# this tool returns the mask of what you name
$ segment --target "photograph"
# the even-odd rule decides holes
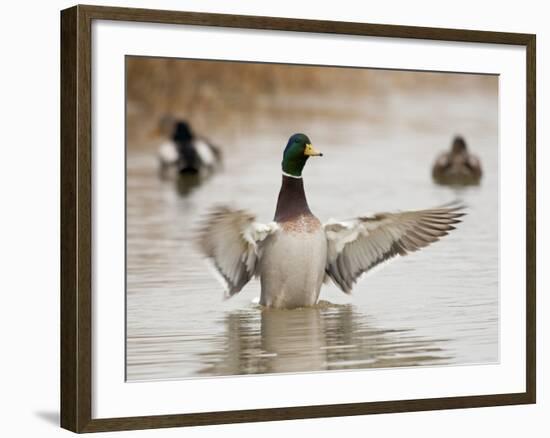
[[[127,382],[263,374],[345,371],[402,367],[434,367],[499,363],[499,75],[361,68],[345,66],[277,64],[234,61],[125,56],[126,117],[126,378]]]

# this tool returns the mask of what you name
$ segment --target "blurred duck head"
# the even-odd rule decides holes
[[[465,153],[467,149],[466,143],[463,137],[461,136],[456,136],[453,141],[451,150],[452,154],[457,155]]]
[[[175,125],[172,136],[172,139],[176,142],[190,142],[193,138],[193,134],[191,129],[188,123],[184,121],[178,121]]]

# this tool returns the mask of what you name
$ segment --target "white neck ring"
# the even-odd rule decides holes
[[[298,179],[302,179],[302,176],[296,176],[288,173],[284,171],[282,171],[282,174],[285,176],[292,178]]]

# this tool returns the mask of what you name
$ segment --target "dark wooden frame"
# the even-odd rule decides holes
[[[536,403],[536,237],[535,102],[536,80],[535,71],[536,35],[525,34],[403,26],[248,16],[89,6],[80,5],[61,11],[61,426],[75,432],[89,432],[199,425],[341,416]],[[114,20],[307,32],[517,45],[526,46],[527,160],[526,301],[527,307],[526,330],[526,392],[518,393],[313,406],[120,418],[92,419],[92,367],[91,250],[92,246],[91,191],[92,165],[91,144],[91,25],[93,20]]]

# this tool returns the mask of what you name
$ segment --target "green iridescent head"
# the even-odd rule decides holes
[[[322,154],[314,149],[309,138],[304,134],[299,133],[291,136],[284,151],[282,165],[283,174],[296,177],[301,177],[301,174],[306,162],[310,156],[322,156]]]

